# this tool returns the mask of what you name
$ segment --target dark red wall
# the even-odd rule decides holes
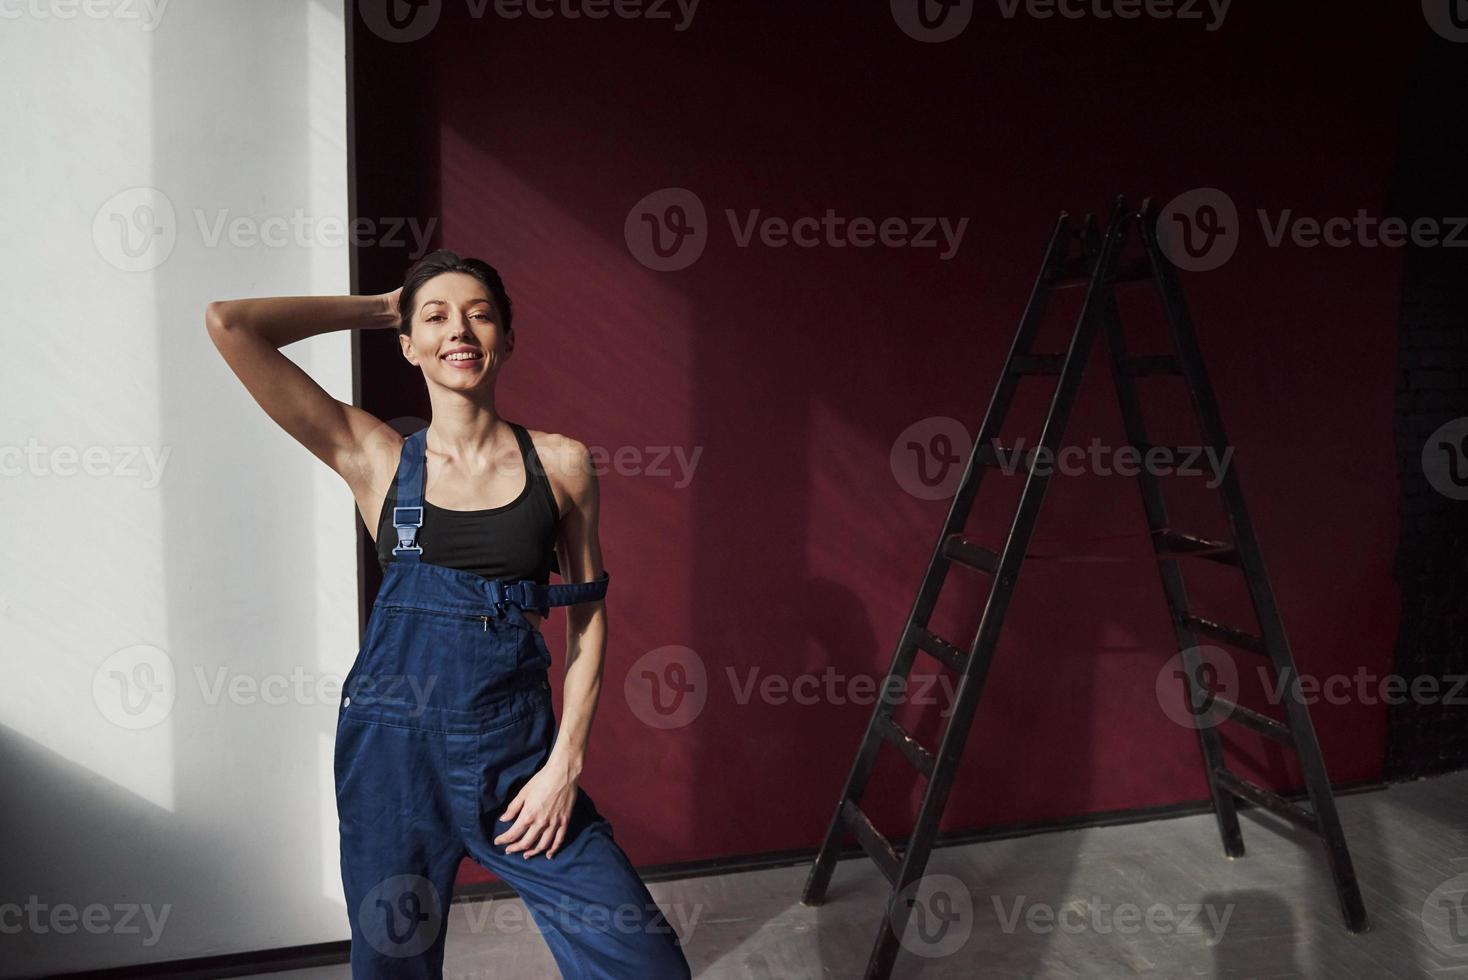
[[[501,411],[531,426],[570,434],[593,447],[702,451],[691,484],[647,472],[602,476],[602,543],[612,579],[606,677],[584,781],[638,864],[814,848],[825,828],[870,709],[865,703],[740,703],[728,676],[883,673],[948,505],[907,494],[888,464],[897,435],[924,417],[951,416],[977,429],[1058,210],[1104,209],[1114,194],[1170,196],[1201,185],[1226,190],[1246,218],[1238,252],[1223,268],[1183,279],[1300,669],[1312,674],[1389,671],[1397,610],[1390,565],[1397,524],[1391,423],[1399,254],[1387,248],[1266,247],[1255,208],[1323,217],[1383,212],[1392,169],[1399,67],[1410,54],[1416,8],[1343,17],[1239,2],[1215,32],[1196,22],[1007,19],[986,3],[958,39],[922,45],[898,30],[885,4],[703,2],[687,31],[653,20],[472,20],[448,0],[442,23],[423,41],[386,44],[356,24],[358,208],[362,214],[441,216],[440,244],[497,264],[515,301],[520,347],[501,387]],[[1151,562],[1035,562],[1026,566],[943,827],[956,830],[1198,800],[1207,796],[1195,736],[1162,713],[1154,683],[1174,647]],[[960,251],[945,262],[932,249],[736,247],[724,209],[768,214],[968,218]],[[1121,477],[1053,479],[1037,533],[1037,550],[1140,556],[1144,526],[1135,484]],[[623,222],[644,195],[674,185],[697,193],[713,226],[703,256],[683,271],[652,272],[628,253]],[[669,645],[691,647],[708,670],[707,704],[689,725],[665,730],[642,723],[623,694],[626,673],[647,651]],[[1330,773],[1337,783],[1381,775],[1385,706],[1350,702],[1314,710]],[[1068,433],[1072,442],[1123,439],[1104,361],[1094,356]],[[367,402],[396,415],[422,410],[417,380],[367,337]],[[885,757],[865,808],[893,836],[911,828],[917,782]],[[1222,571],[1189,578],[1200,608],[1243,627],[1253,625],[1240,591]],[[1297,785],[1277,748],[1235,737],[1230,755],[1260,779]],[[1197,440],[1179,400],[1160,389],[1150,414],[1161,440]],[[391,289],[407,258],[384,249],[363,257],[365,288]],[[1213,498],[1182,495],[1177,525],[1222,531]],[[992,528],[1015,495],[985,492],[980,499]],[[1032,411],[1006,431],[1039,435]],[[546,632],[560,650],[562,616]],[[943,628],[959,637],[962,609]]]

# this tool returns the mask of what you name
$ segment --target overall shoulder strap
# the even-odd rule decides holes
[[[395,560],[415,562],[421,560],[422,547],[416,539],[423,522],[423,500],[426,452],[426,427],[406,437],[403,442],[398,469],[395,478],[395,506],[393,510],[393,525],[396,530],[398,541],[392,552]]]

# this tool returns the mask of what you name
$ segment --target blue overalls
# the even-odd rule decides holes
[[[334,763],[343,884],[351,928],[351,963],[353,980],[442,977],[446,919],[456,873],[465,853],[518,891],[565,978],[686,978],[691,975],[678,936],[654,901],[589,796],[579,788],[563,843],[553,858],[508,853],[492,840],[513,824],[497,819],[527,780],[545,763],[556,736],[546,641],[520,610],[547,612],[554,606],[601,599],[608,588],[607,572],[594,582],[551,585],[525,580],[511,583],[421,561],[416,535],[421,525],[426,428],[406,437],[396,478],[397,502],[392,521],[399,535],[339,708]],[[485,914],[486,927],[505,929],[501,918]],[[529,929],[522,916],[510,928]]]

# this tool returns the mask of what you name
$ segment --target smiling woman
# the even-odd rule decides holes
[[[386,571],[338,710],[334,771],[354,978],[441,977],[448,910],[459,865],[467,855],[511,884],[525,900],[563,973],[670,977],[690,976],[680,941],[579,782],[600,685],[606,640],[606,573],[598,539],[598,487],[585,445],[569,437],[533,430],[499,415],[495,403],[496,381],[515,350],[511,303],[497,270],[484,262],[441,249],[411,267],[400,290],[372,297],[279,297],[210,303],[206,318],[211,337],[229,365],[273,420],[347,480]],[[422,371],[432,406],[432,423],[405,438],[360,408],[333,399],[278,348],[325,330],[397,327],[402,356]],[[538,627],[542,617],[558,604],[569,607],[562,721],[558,729],[550,691],[551,656]],[[567,581],[549,584],[552,570]]]

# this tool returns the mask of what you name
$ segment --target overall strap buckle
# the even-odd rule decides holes
[[[418,534],[423,524],[423,484],[426,465],[425,449],[426,427],[405,437],[401,449],[399,465],[394,482],[396,505],[393,510],[393,523],[397,536],[397,544],[392,550],[393,559],[418,563],[423,550],[418,541]]]
[[[490,603],[502,612],[505,606],[509,604],[517,605],[523,608],[528,608],[529,604],[523,587],[526,583],[522,581],[510,582],[503,579],[492,579],[487,581]]]
[[[421,555],[423,549],[416,541],[417,534],[423,523],[423,508],[419,506],[395,506],[393,510],[393,525],[396,530],[398,541],[397,545],[393,550],[394,555],[409,553]],[[412,515],[410,519],[404,515]]]

